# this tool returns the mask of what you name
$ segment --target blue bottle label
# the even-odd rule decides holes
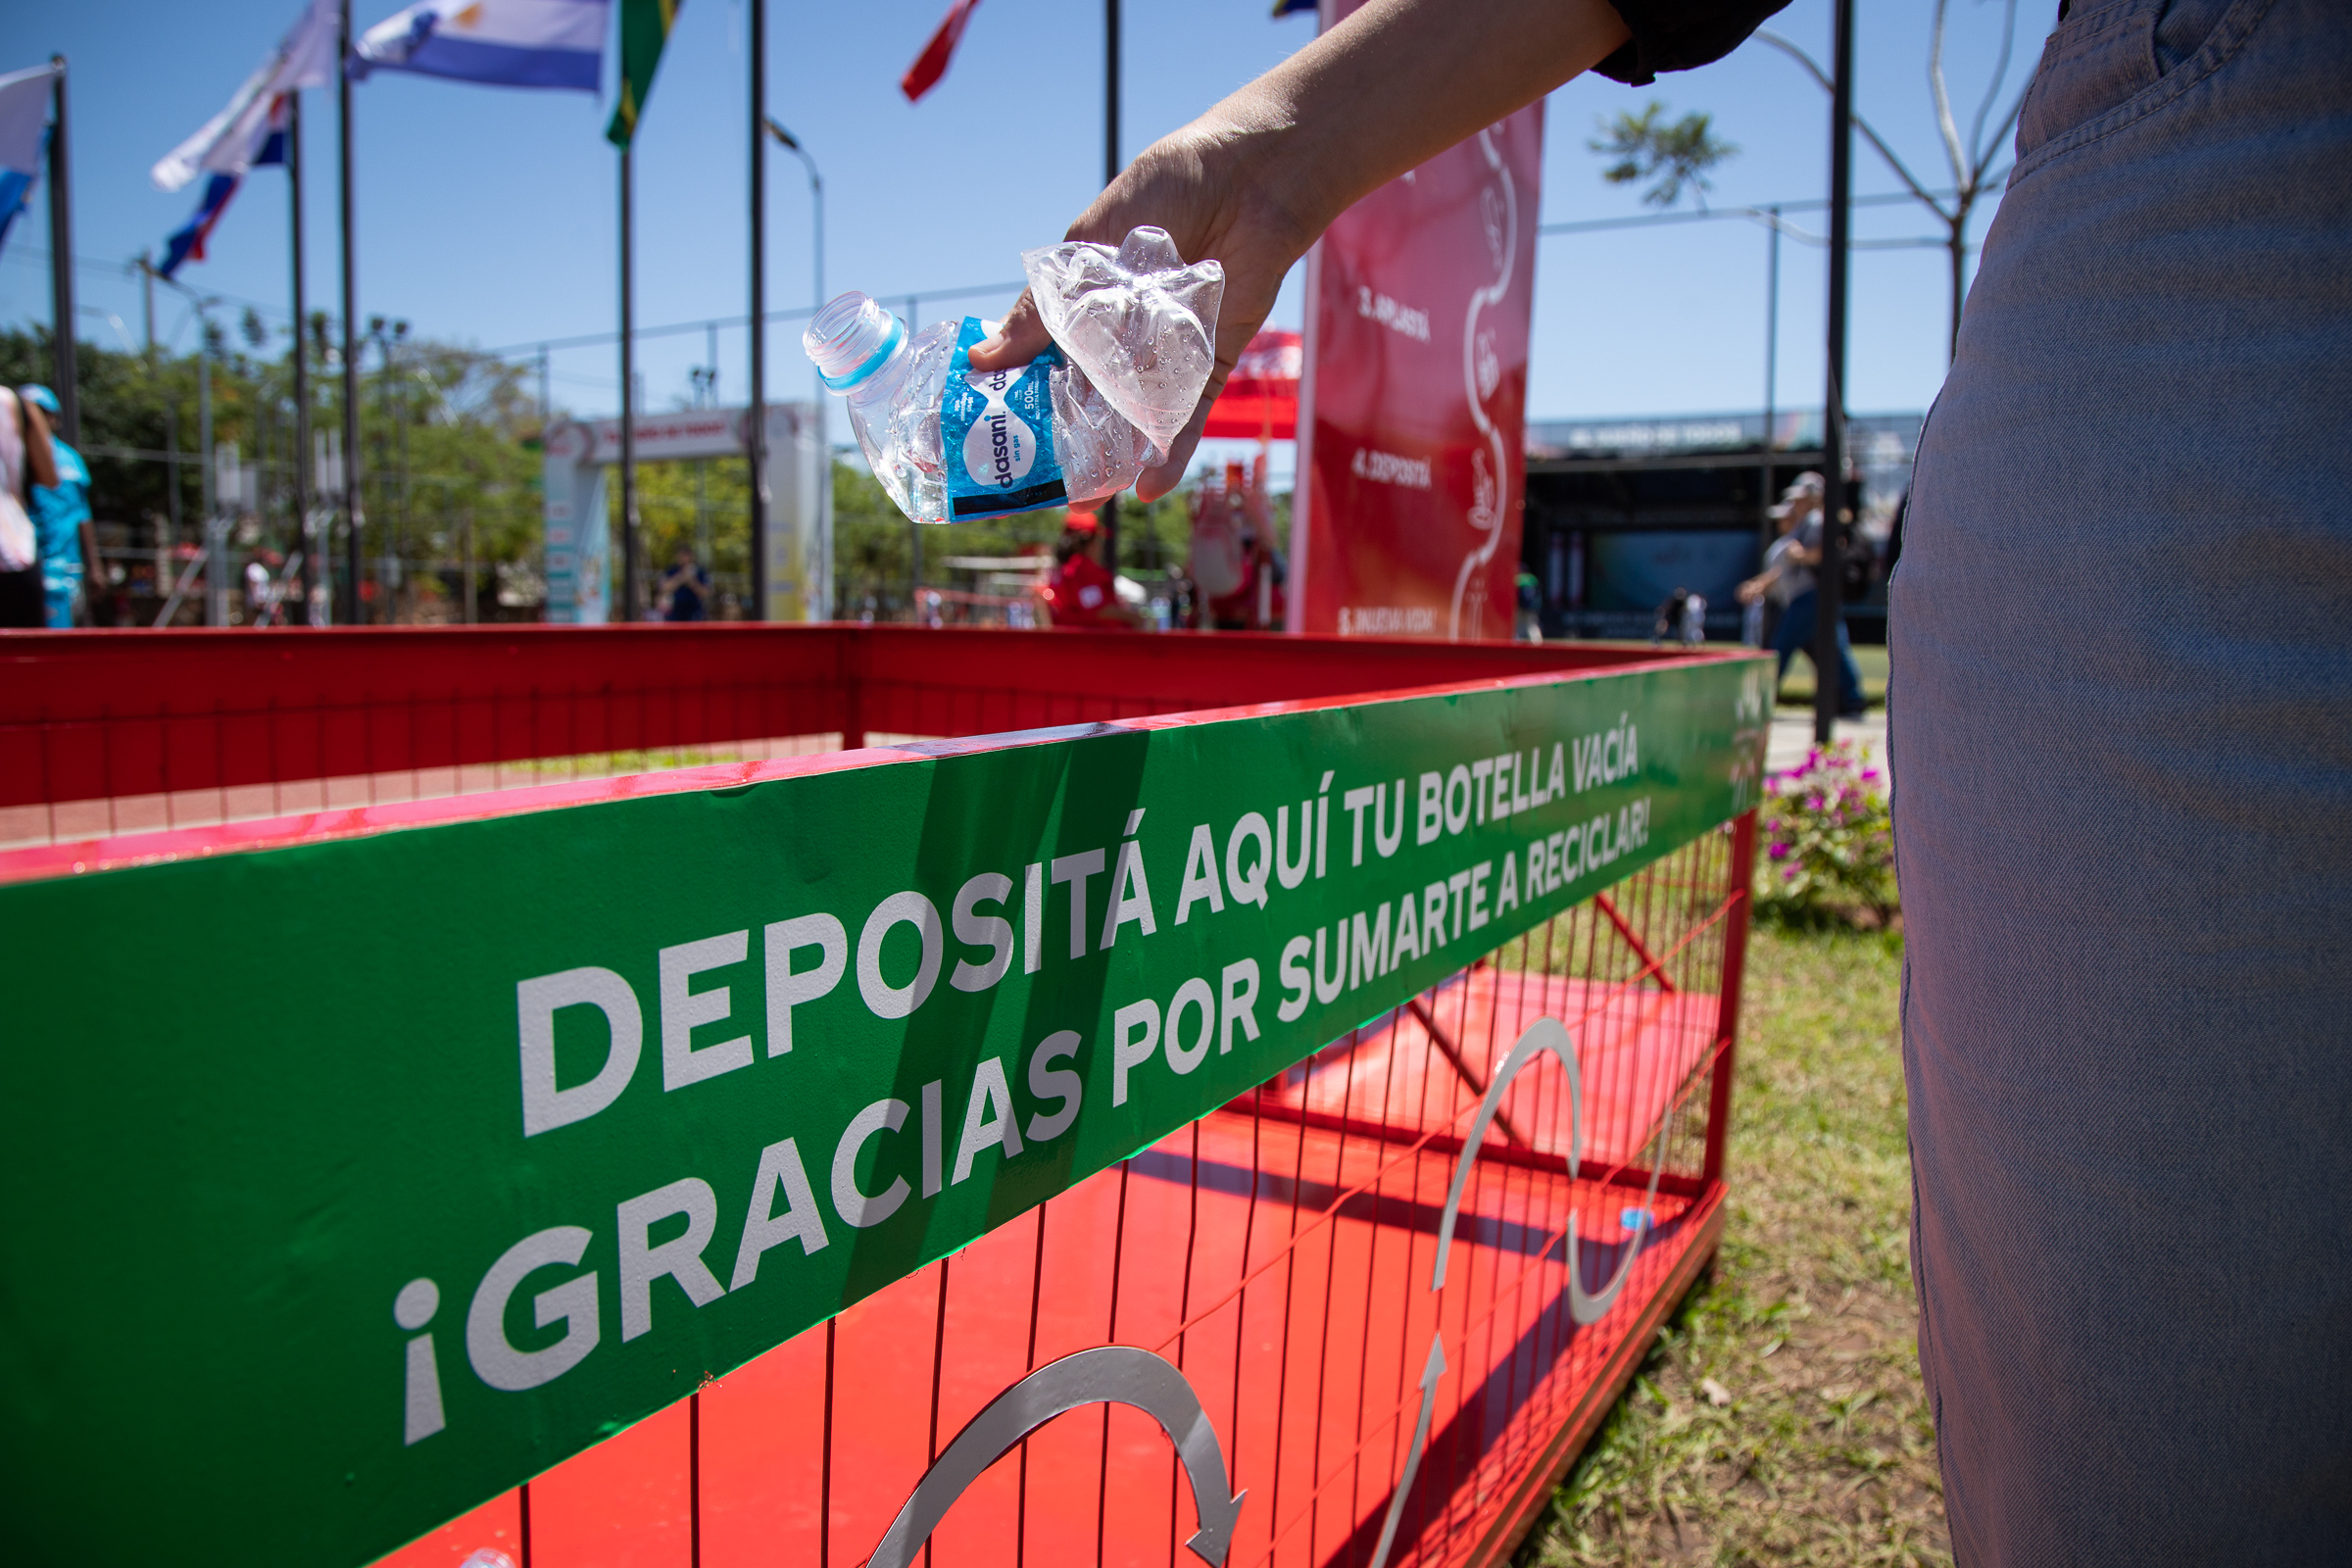
[[[1065,503],[1067,494],[1053,439],[1050,373],[1063,362],[1057,350],[1049,348],[1027,366],[1007,370],[972,371],[967,351],[986,334],[981,320],[967,316],[961,325],[943,395],[941,430],[951,520],[961,521],[1017,514]]]

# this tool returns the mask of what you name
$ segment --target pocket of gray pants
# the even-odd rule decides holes
[[[2095,0],[2073,13],[2049,37],[2020,114],[2015,152],[2021,161],[2041,145],[2109,110],[2159,79],[2153,33],[2163,0]]]
[[[2156,82],[2194,55],[2230,6],[2233,0],[2091,0],[2070,16],[2048,38],[2019,117],[2015,153],[2020,162],[2042,145],[2110,111]]]

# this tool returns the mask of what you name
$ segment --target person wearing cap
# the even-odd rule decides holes
[[[80,453],[53,432],[48,440],[54,459],[55,484],[34,483],[30,510],[39,543],[44,624],[50,629],[70,629],[74,625],[75,603],[83,587],[86,564],[94,568],[98,560],[89,499],[90,474]],[[21,388],[21,398],[52,420],[59,415],[59,402],[49,387],[35,383]]]
[[[1066,519],[1064,531],[1054,550],[1056,565],[1043,593],[1054,626],[1136,628],[1141,621],[1118,598],[1115,576],[1102,564],[1103,537],[1099,520],[1093,513],[1072,511]]]
[[[1739,595],[1744,603],[1766,598],[1782,610],[1772,643],[1778,657],[1779,677],[1784,679],[1793,653],[1813,650],[1818,600],[1816,571],[1822,557],[1823,477],[1809,470],[1792,482],[1770,513],[1781,533],[1766,554],[1763,571],[1740,585]],[[1860,717],[1866,711],[1861,680],[1842,616],[1838,631],[1840,717]]]

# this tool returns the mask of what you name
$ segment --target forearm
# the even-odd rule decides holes
[[[1605,58],[1629,37],[1624,22],[1607,0],[1496,0],[1468,6],[1455,0],[1374,0],[1272,71],[1216,105],[1192,127],[1213,145],[1223,145],[1241,176],[1254,180],[1311,237],[1367,193],[1530,103]]]

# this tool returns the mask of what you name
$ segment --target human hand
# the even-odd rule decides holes
[[[1358,198],[1549,91],[1626,42],[1631,33],[1612,0],[1495,0],[1470,9],[1437,0],[1369,0],[1348,18],[1189,125],[1148,148],[1070,226],[1066,239],[1117,246],[1137,225],[1166,229],[1187,262],[1216,259],[1226,273],[1211,374],[1196,414],[1162,464],[1140,476],[1136,493],[1149,502],[1178,485],[1212,404],[1249,341],[1262,325],[1288,270],[1336,217]],[[1026,291],[996,335],[969,353],[973,369],[1004,369],[1028,363],[1052,341]]]
[[[1213,258],[1224,267],[1226,281],[1215,329],[1214,366],[1194,416],[1161,464],[1145,471],[1135,485],[1139,498],[1149,503],[1179,485],[1212,405],[1248,343],[1263,323],[1288,270],[1312,241],[1315,233],[1266,194],[1264,184],[1246,174],[1250,150],[1249,132],[1204,119],[1153,144],[1107,188],[1068,229],[1066,239],[1117,246],[1134,227],[1152,224],[1166,229],[1188,264]],[[995,335],[972,347],[968,360],[977,371],[1025,365],[1052,343],[1029,292],[1025,290]]]

